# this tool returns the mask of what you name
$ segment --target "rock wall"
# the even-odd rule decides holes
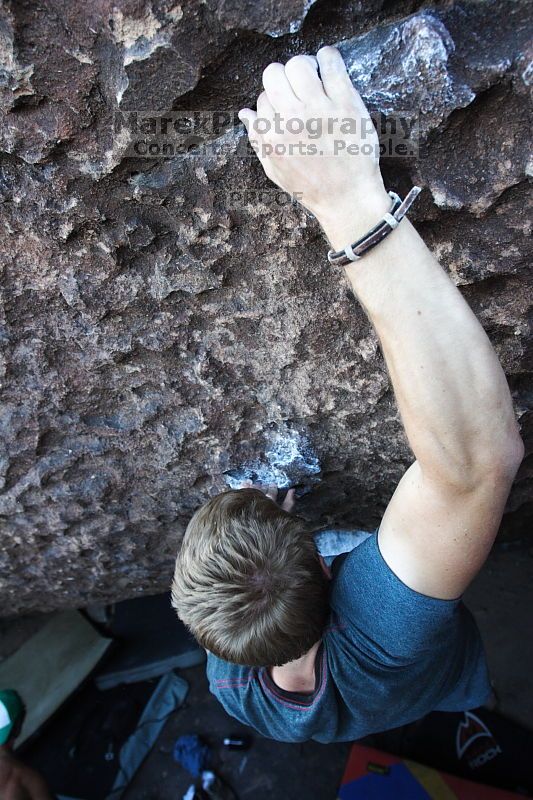
[[[168,0],[87,0],[83,2],[18,0],[0,10],[0,125],[2,402],[0,416],[1,611],[6,614],[108,601],[167,588],[180,535],[195,507],[242,474],[270,475],[314,490],[302,496],[298,511],[318,524],[376,525],[400,476],[411,459],[375,335],[342,276],[332,273],[325,258],[326,244],[313,218],[294,205],[280,206],[251,153],[234,112],[255,100],[265,64],[338,41],[356,84],[374,112],[402,113],[414,126],[418,157],[382,160],[387,185],[403,194],[415,181],[425,188],[411,217],[475,311],[495,345],[508,376],[524,438],[531,443],[531,354],[527,323],[530,311],[528,153],[532,45],[527,40],[527,3],[514,2],[437,3],[430,8],[414,2],[320,0],[264,3],[247,0],[191,0],[181,5]],[[186,155],[148,157],[132,148],[132,114],[197,111],[222,112],[215,127],[198,134],[210,146]],[[531,481],[526,458],[510,500],[501,535],[519,538],[532,520]],[[260,195],[234,196],[245,189],[257,190]]]

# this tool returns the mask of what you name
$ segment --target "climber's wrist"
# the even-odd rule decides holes
[[[342,249],[348,244],[352,243],[374,226],[385,213],[389,211],[391,203],[390,197],[380,179],[367,184],[357,184],[350,193],[344,193],[331,207],[316,215],[319,222],[334,250]]]

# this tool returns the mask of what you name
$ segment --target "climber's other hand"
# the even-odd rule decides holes
[[[240,485],[239,489],[253,488],[261,491],[274,502],[287,512],[291,513],[295,505],[295,489],[293,488],[288,490],[282,504],[278,503],[278,488],[276,484],[271,484],[265,485],[257,483],[254,483],[250,480],[246,480]]]

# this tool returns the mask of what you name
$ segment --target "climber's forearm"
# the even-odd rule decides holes
[[[439,265],[408,220],[404,219],[396,230],[363,258],[345,269],[355,294],[365,309],[379,336],[407,436],[413,451],[423,471],[439,479],[465,486],[480,480],[487,471],[514,469],[521,446],[508,387],[502,368],[485,332],[459,291]],[[331,220],[320,220],[332,245],[337,250],[355,240],[362,230],[353,229],[353,219],[359,217],[352,201],[348,207],[337,209]],[[369,228],[389,206],[390,201],[381,186],[362,203],[361,214],[374,215]]]

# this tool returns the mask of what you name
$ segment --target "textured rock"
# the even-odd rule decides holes
[[[217,0],[210,3],[211,8],[215,11],[216,17],[223,24],[224,28],[253,31],[267,34],[273,37],[277,37],[290,33],[295,33],[300,30],[307,13],[316,0],[292,0],[288,2],[270,3],[258,3],[254,0],[225,0],[221,2]]]
[[[402,19],[389,3],[390,22],[378,3],[359,13],[328,15],[329,0],[308,4],[125,2],[21,4],[3,7],[0,18],[0,194],[2,201],[0,248],[2,265],[0,455],[1,595],[3,613],[81,605],[155,591],[168,586],[176,546],[193,509],[240,474],[273,475],[314,489],[300,500],[299,512],[321,525],[375,526],[410,457],[374,332],[342,278],[332,280],[319,227],[304,211],[290,204],[280,210],[273,193],[233,200],[230,191],[270,188],[231,113],[254,99],[264,64],[339,38],[354,81],[373,110],[415,121],[419,158],[383,160],[387,184],[403,193],[416,180],[425,188],[412,217],[482,321],[500,355],[512,389],[524,437],[531,444],[531,354],[527,327],[531,293],[527,170],[531,65],[525,4],[485,2],[432,8]],[[213,146],[193,157],[131,158],[131,131],[113,129],[117,113],[204,109],[229,111],[222,128],[206,134]],[[526,459],[503,524],[505,535],[520,536],[531,523],[531,477]]]

